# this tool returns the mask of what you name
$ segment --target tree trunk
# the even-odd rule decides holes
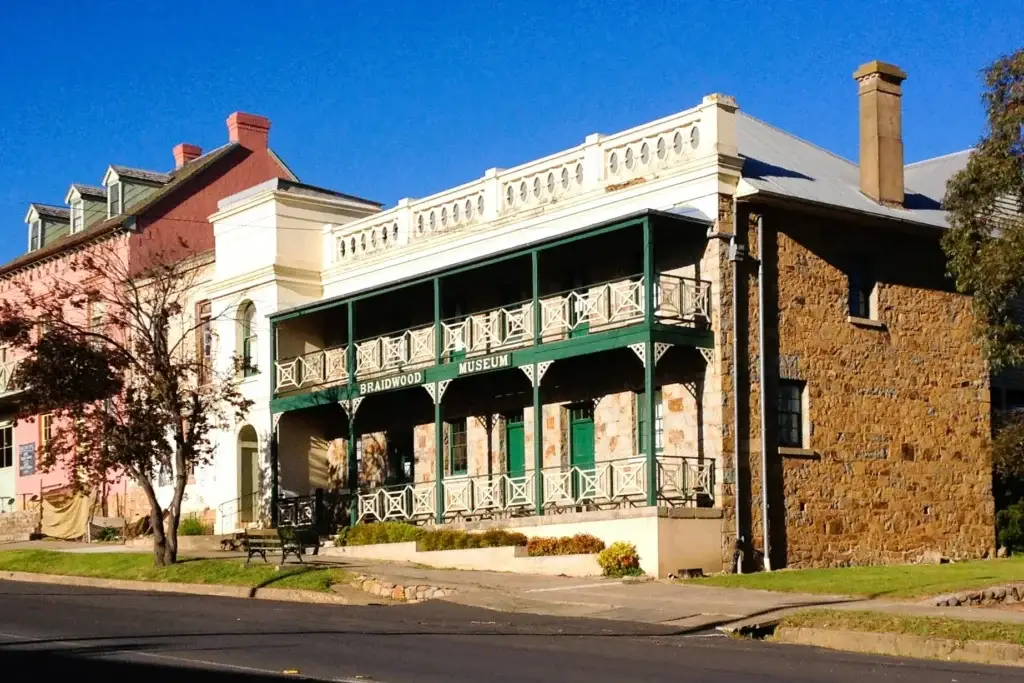
[[[140,476],[135,479],[146,495],[150,505],[150,519],[154,537],[154,561],[157,566],[164,566],[168,564],[166,560],[166,553],[167,541],[163,521],[163,511],[161,507],[150,482],[144,476]]]
[[[164,552],[165,565],[173,564],[177,561],[178,541],[177,536],[181,513],[181,507],[187,482],[186,462],[183,449],[180,445],[176,448],[175,459],[175,477],[174,494],[168,510],[169,516]]]

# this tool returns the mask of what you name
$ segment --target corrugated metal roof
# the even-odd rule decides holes
[[[880,217],[913,222],[940,227],[947,227],[945,212],[940,209],[947,179],[966,164],[968,152],[962,152],[906,166],[904,207],[889,207],[875,202],[860,191],[859,169],[857,164],[744,113],[737,114],[737,132],[739,152],[744,161],[740,196],[762,193],[876,215]]]

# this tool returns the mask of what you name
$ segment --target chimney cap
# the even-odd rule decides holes
[[[859,66],[857,70],[853,73],[853,78],[858,81],[868,76],[877,74],[886,80],[894,82],[898,84],[907,79],[907,75],[899,66],[878,60],[873,60]]]

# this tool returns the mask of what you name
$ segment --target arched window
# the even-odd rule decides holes
[[[241,340],[241,356],[243,377],[249,377],[258,374],[257,360],[258,356],[258,337],[256,329],[256,306],[251,302],[246,302],[241,308],[239,331],[239,336]]]

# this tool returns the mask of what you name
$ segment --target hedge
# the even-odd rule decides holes
[[[425,532],[418,541],[417,547],[418,551],[428,551],[515,546],[526,546],[528,542],[527,536],[521,533],[497,529],[485,531],[481,533],[475,533],[458,530],[439,529]]]
[[[374,523],[358,524],[341,530],[336,538],[336,546],[354,546],[417,541],[425,532],[424,528],[401,522],[378,522]]]
[[[599,539],[589,534],[578,534],[571,537],[561,537],[557,538],[545,537],[539,537],[530,539],[527,545],[528,556],[548,556],[598,553],[605,549],[605,543]]]

